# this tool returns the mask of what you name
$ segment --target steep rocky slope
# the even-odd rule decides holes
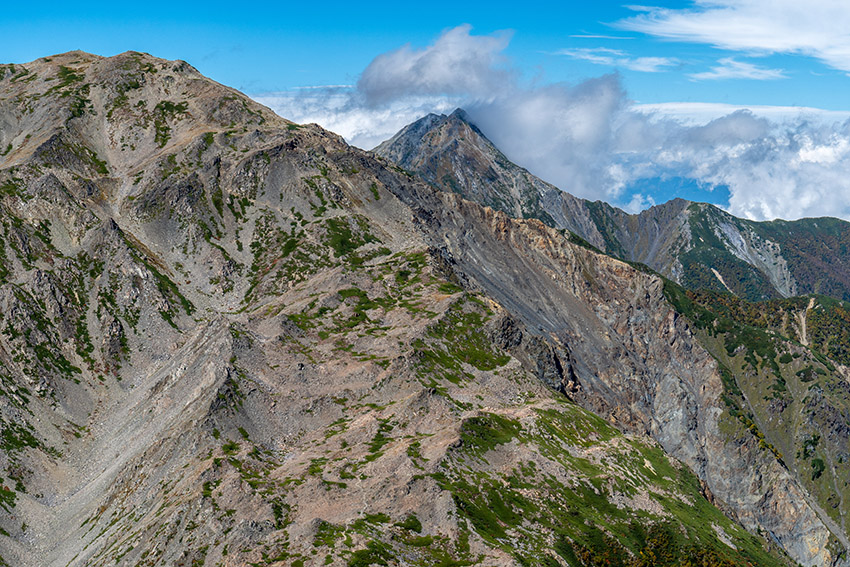
[[[753,303],[715,292],[689,292],[680,305],[687,312],[700,314],[694,318],[706,345],[726,368],[728,377],[734,374],[739,392],[730,387],[730,397],[737,400],[737,417],[746,423],[753,421],[764,430],[766,446],[770,439],[776,445],[771,448],[815,498],[834,522],[846,531],[850,502],[846,480],[850,474],[848,463],[848,437],[850,433],[849,377],[850,314],[847,304],[820,295]]]
[[[517,220],[449,193],[441,193],[315,126],[295,125],[200,75],[191,66],[132,52],[109,58],[72,53],[0,68],[0,252],[0,554],[7,565],[659,565],[685,560],[702,565],[847,564],[843,517],[825,512],[776,453],[780,432],[740,409],[751,396],[697,339],[709,329],[695,302],[658,277],[596,252],[536,220]],[[742,349],[720,360],[729,367],[748,356]]]
[[[567,229],[601,250],[629,261],[641,262],[688,288],[724,291],[752,300],[820,293],[841,299],[850,299],[850,261],[846,252],[850,243],[850,223],[834,219],[805,219],[797,221],[752,222],[737,218],[713,206],[676,199],[633,216],[600,201],[593,202],[576,198],[537,178],[508,160],[471,122],[461,109],[450,115],[429,115],[406,127],[373,151],[441,189],[454,192],[517,217],[537,218],[551,226]]]

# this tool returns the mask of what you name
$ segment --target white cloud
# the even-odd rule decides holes
[[[664,105],[632,105],[616,75],[607,75],[578,84],[524,85],[499,55],[507,40],[500,36],[471,36],[468,25],[445,32],[432,46],[418,50],[406,47],[378,57],[369,65],[355,88],[330,88],[294,91],[254,97],[296,122],[317,122],[358,146],[369,149],[428,112],[447,112],[463,106],[472,119],[507,157],[535,174],[580,197],[605,200],[634,212],[657,201],[650,180],[680,178],[697,180],[702,187],[725,186],[729,189],[728,211],[755,220],[809,216],[839,216],[850,220],[850,119],[850,114],[792,107],[743,107],[715,104],[671,103]],[[438,61],[448,62],[444,69]],[[640,190],[632,189],[640,181]]]
[[[838,216],[846,219],[850,218],[848,203],[850,196],[850,167],[847,160],[850,143],[846,132],[842,134],[799,130],[768,137],[742,149],[736,154],[729,152],[706,167],[703,178],[709,182],[729,185],[731,190],[729,209],[733,214],[756,220],[779,218],[798,218],[804,216]]]
[[[583,60],[602,65],[623,68],[635,71],[646,72],[659,72],[678,64],[678,59],[663,57],[641,57],[633,58],[623,51],[605,48],[572,48],[559,50],[555,54],[569,56],[574,59]]]
[[[431,45],[423,49],[414,49],[407,45],[393,51],[377,56],[364,70],[357,84],[357,89],[364,97],[366,103],[372,105],[384,103],[408,96],[462,95],[486,99],[512,81],[512,72],[503,67],[504,61],[500,53],[509,43],[511,35],[508,31],[486,36],[474,36],[470,34],[471,26],[463,25],[446,31]]]
[[[832,139],[821,145],[817,145],[810,139],[803,139],[800,148],[797,153],[800,161],[801,162],[829,165],[837,164],[847,159],[850,147],[850,140],[836,136]]]
[[[304,86],[292,87],[293,90],[322,90],[345,89],[350,89],[354,87],[354,85],[338,84],[340,85],[322,85]]]
[[[624,211],[634,214],[653,206],[656,204],[654,200],[651,196],[635,193],[629,202],[622,207]]]
[[[620,182],[606,173],[612,146],[619,142],[614,139],[616,130],[615,117],[621,114],[626,101],[619,79],[612,74],[573,86],[558,84],[531,89],[514,90],[508,95],[489,102],[470,105],[467,110],[473,120],[508,157],[541,177],[578,196],[613,200],[617,198],[622,187]]]
[[[279,114],[299,123],[315,122],[341,135],[351,144],[368,149],[390,137],[404,126],[431,112],[450,112],[456,107],[501,96],[518,82],[515,74],[501,54],[510,41],[510,32],[500,32],[490,35],[472,35],[470,25],[462,25],[445,31],[429,47],[417,48],[406,45],[378,56],[364,69],[355,87],[334,86],[255,95],[257,101],[270,107]]]
[[[407,97],[380,105],[366,105],[357,91],[350,89],[321,89],[314,91],[293,91],[253,95],[255,100],[271,108],[278,114],[298,123],[318,123],[323,127],[341,135],[351,144],[364,149],[370,149],[387,139],[408,124],[431,112],[447,113],[462,105],[465,99],[454,97],[425,96]]]
[[[810,0],[803,2],[796,0],[696,0],[691,9],[671,9],[651,7],[637,7],[642,13],[616,23],[619,28],[648,34],[667,39],[708,44],[722,49],[760,54],[799,54],[817,58],[827,65],[843,71],[850,71],[850,5],[844,0]]]
[[[404,126],[430,112],[447,112],[459,106],[500,96],[517,84],[516,74],[501,54],[510,41],[510,32],[499,32],[489,35],[473,35],[468,24],[445,30],[429,47],[417,48],[407,45],[377,56],[364,70],[354,88],[324,88],[255,95],[255,99],[290,119],[300,123],[315,122],[343,136],[348,142],[363,148],[371,148],[391,136]]]
[[[736,215],[755,220],[768,220],[776,218],[792,219],[807,216],[836,216],[850,220],[850,122],[829,124],[801,121],[780,125],[754,116],[746,111],[740,111],[698,127],[686,127],[666,140],[655,152],[651,152],[653,165],[662,170],[673,171],[709,184],[728,186],[730,193],[728,210]]]
[[[707,124],[683,129],[680,136],[692,146],[703,148],[732,147],[742,144],[748,144],[765,137],[770,133],[770,123],[765,119],[756,117],[748,110],[741,110],[713,120]]]
[[[787,78],[784,71],[780,69],[772,69],[758,66],[754,64],[735,60],[734,58],[723,58],[718,61],[719,65],[713,67],[708,71],[688,75],[695,80],[714,80],[737,79],[771,80],[778,79]]]

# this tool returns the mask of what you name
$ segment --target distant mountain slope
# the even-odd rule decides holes
[[[295,125],[182,63],[131,52],[108,58],[73,52],[0,69],[0,473],[0,564],[28,567],[201,565],[290,567],[599,565],[848,566],[847,493],[839,484],[850,468],[840,442],[845,408],[841,346],[821,336],[842,320],[822,321],[796,304],[769,308],[794,319],[812,348],[783,335],[793,326],[753,319],[750,305],[733,306],[692,294],[648,271],[598,252],[536,219],[520,220],[427,184],[314,125]]]
[[[444,190],[449,190],[518,218],[537,218],[554,227],[567,229],[601,250],[627,260],[643,263],[689,288],[729,291],[750,301],[820,292],[840,299],[850,299],[850,223],[836,219],[805,219],[796,221],[753,222],[734,217],[714,206],[677,199],[633,215],[599,201],[593,202],[576,198],[535,177],[510,161],[473,125],[463,111],[459,110],[448,116],[430,115],[406,127],[373,151]]]

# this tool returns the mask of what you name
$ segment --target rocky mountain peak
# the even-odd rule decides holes
[[[373,152],[417,173],[431,184],[456,192],[465,197],[517,217],[541,219],[551,225],[553,221],[540,205],[541,194],[558,190],[533,176],[526,170],[510,162],[474,124],[463,109],[459,108],[449,115],[429,115],[404,128],[392,138],[376,147]]]
[[[107,58],[76,51],[43,58],[26,64],[0,66],[0,145],[3,149],[0,165],[6,167],[27,161],[33,155],[46,152],[53,155],[56,146],[66,147],[96,168],[106,162],[125,171],[139,166],[163,148],[183,146],[199,133],[226,131],[237,126],[241,129],[263,126],[286,127],[287,122],[242,94],[204,77],[185,61],[168,61],[137,52],[128,52]]]

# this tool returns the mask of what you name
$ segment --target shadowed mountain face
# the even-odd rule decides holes
[[[520,218],[538,218],[550,226],[568,229],[602,251],[630,261],[641,262],[688,288],[727,291],[750,301],[815,293],[825,294],[840,299],[850,299],[850,223],[830,218],[793,221],[753,222],[734,217],[714,206],[677,199],[633,215],[599,201],[593,202],[576,198],[535,177],[506,159],[470,121],[461,109],[448,116],[429,115],[405,128],[373,150],[443,190],[457,192],[465,197]]]
[[[107,59],[76,52],[0,68],[0,506],[0,564],[29,566],[136,565],[649,565],[846,564],[846,443],[842,351],[822,335],[844,318],[817,319],[817,306],[777,305],[786,319],[754,320],[746,304],[724,305],[591,249],[541,221],[516,219],[425,183],[314,125],[298,126],[197,73],[190,65],[130,52]],[[553,189],[506,161],[503,170],[482,158],[500,184],[456,181],[472,199],[500,199],[514,216],[536,217],[532,195],[554,198]],[[458,144],[457,155],[485,142],[477,131],[463,121],[433,143]],[[464,164],[436,161],[436,173]],[[563,208],[547,221],[570,218]]]

